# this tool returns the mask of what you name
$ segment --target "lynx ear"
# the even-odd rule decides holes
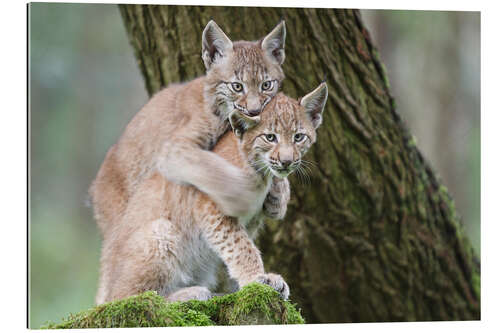
[[[229,116],[229,121],[232,128],[236,136],[240,139],[242,138],[244,132],[258,124],[260,120],[260,116],[253,117],[249,117],[243,114],[237,110],[234,110]]]
[[[261,45],[262,49],[273,59],[280,65],[282,65],[285,59],[285,52],[284,50],[286,34],[285,22],[283,19],[267,36],[263,38]]]
[[[226,56],[229,51],[233,48],[232,42],[213,20],[210,20],[206,26],[203,32],[202,37],[202,58],[204,62],[206,69],[208,70],[212,64],[220,58]]]
[[[304,107],[315,129],[319,127],[322,121],[322,113],[324,109],[327,100],[328,94],[328,88],[326,82],[322,82],[315,90],[303,97],[300,101],[300,105]]]

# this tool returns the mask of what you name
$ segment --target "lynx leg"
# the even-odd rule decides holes
[[[243,227],[239,224],[237,219],[219,215],[213,215],[207,217],[204,223],[205,233],[205,237],[227,266],[229,274],[232,278],[236,279],[240,287],[252,282],[258,282],[269,285],[279,292],[282,298],[287,299],[289,295],[289,287],[280,275],[274,274],[266,274],[259,251],[251,240]]]
[[[168,289],[177,289],[176,282],[176,272],[179,272],[179,260],[177,256],[180,248],[177,233],[173,230],[174,226],[167,219],[158,219],[133,230],[123,230],[117,231],[113,239],[104,244],[102,252],[100,280],[96,302],[98,304],[138,294],[150,290],[156,290],[160,295],[164,295]]]
[[[109,269],[107,261],[104,255],[104,250],[105,246],[103,244],[103,250],[101,255],[99,276],[98,289],[95,300],[95,303],[98,305],[106,302],[110,288],[109,283]]]
[[[99,228],[102,233],[112,228],[114,221],[124,212],[129,196],[125,188],[125,178],[121,172],[115,156],[116,148],[116,144],[109,149],[104,161],[101,166],[96,177],[88,191],[92,200],[92,204],[96,221]]]
[[[213,152],[203,150],[196,146],[187,145],[182,142],[169,142],[162,153],[158,165],[158,169],[164,177],[173,182],[181,184],[190,184],[207,194],[211,199],[217,203],[225,215],[234,216],[241,216],[246,214],[254,209],[256,194],[258,190],[255,185],[255,181],[247,176],[243,171],[226,160]]]
[[[207,217],[205,225],[205,237],[209,243],[226,265],[230,276],[238,281],[240,287],[254,281],[256,277],[264,273],[264,267],[258,250],[253,243],[242,226],[239,224],[237,219],[220,215],[218,216]]]

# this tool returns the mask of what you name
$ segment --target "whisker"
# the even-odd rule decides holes
[[[297,171],[296,173],[298,177],[299,181],[301,185],[305,185],[306,183],[305,178],[303,174],[302,168],[300,168],[300,165],[299,165],[296,170]]]
[[[313,167],[317,167],[318,163],[316,162],[305,160],[301,160],[302,163],[305,163],[303,164],[309,166]]]
[[[313,167],[317,167],[317,165],[313,163],[309,162],[311,161],[302,160],[303,164],[301,164],[305,169],[311,173],[312,173],[312,169]]]
[[[309,177],[308,171],[305,167],[305,165],[299,164],[298,168],[297,169],[302,175],[304,179],[304,185],[309,185],[311,182],[310,175]]]
[[[305,185],[305,181],[303,176],[302,171],[300,168],[297,168],[297,173],[299,180],[299,181],[301,185]]]
[[[259,158],[259,159],[250,163],[251,166],[255,169],[256,173],[260,173],[268,167],[267,164],[268,163],[265,163],[263,159]],[[264,174],[265,176],[265,173]]]
[[[300,170],[300,172],[302,179],[302,185],[307,185],[307,178],[303,168],[298,169]]]
[[[272,172],[270,167],[267,167],[265,175],[267,177],[270,175],[272,175]]]
[[[293,177],[297,177],[297,178],[301,184],[301,181],[300,174],[298,170],[299,169],[295,169],[295,171],[293,173]]]
[[[262,171],[266,168],[267,168],[267,165],[263,165],[255,171],[257,171],[257,173],[258,173]]]
[[[318,164],[318,162],[311,160],[307,160],[303,159],[300,161],[304,162],[316,165]]]
[[[312,173],[312,171],[309,166],[305,165],[300,166],[305,170],[311,173]]]

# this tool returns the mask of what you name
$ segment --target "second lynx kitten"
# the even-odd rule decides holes
[[[237,217],[226,216],[207,195],[192,186],[184,186],[169,182],[157,172],[141,183],[130,199],[119,227],[104,235],[101,263],[101,276],[97,300],[98,304],[136,294],[146,290],[154,290],[172,301],[210,298],[220,282],[217,274],[224,263],[230,276],[240,287],[254,281],[271,285],[286,300],[289,295],[289,287],[280,275],[265,272],[260,254],[252,241],[260,224],[259,216],[264,201],[271,187],[276,185],[274,178],[284,179],[300,165],[302,157],[316,140],[316,130],[320,124],[328,92],[326,84],[322,83],[318,88],[298,101],[279,93],[265,108],[259,119],[247,117],[236,111],[232,112],[229,119],[236,135],[229,133],[223,136],[214,149],[214,153],[244,172],[256,185],[255,209]]]

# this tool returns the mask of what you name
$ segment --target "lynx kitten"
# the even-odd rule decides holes
[[[231,217],[224,214],[210,197],[194,187],[169,182],[158,172],[153,173],[139,185],[130,199],[120,225],[104,237],[101,278],[97,301],[101,303],[139,293],[146,290],[154,290],[171,301],[194,299],[204,300],[210,298],[221,285],[218,270],[225,266],[229,275],[240,287],[254,281],[268,284],[278,291],[285,300],[289,295],[289,287],[280,275],[265,272],[259,252],[252,241],[260,224],[260,215],[263,203],[276,178],[283,180],[301,164],[301,158],[316,140],[316,130],[320,124],[328,93],[326,84],[322,83],[319,87],[298,101],[290,98],[280,93],[269,102],[258,118],[251,118],[237,111],[232,112],[229,119],[235,133],[226,133],[214,148],[214,153],[241,171],[256,185],[257,191],[253,200],[257,203],[254,209],[236,217]]]
[[[234,109],[251,117],[256,116],[277,92],[284,76],[281,66],[284,60],[285,25],[282,21],[264,38],[256,42],[240,41],[233,43],[214,22],[210,21],[202,33],[202,57],[207,70],[207,75],[183,84],[173,84],[156,94],[130,122],[118,142],[110,148],[90,190],[96,221],[102,233],[118,227],[130,199],[147,178],[156,172],[174,183],[192,185],[207,194],[226,215],[236,216],[253,209],[256,187],[240,170],[210,150],[218,139],[228,128],[228,116]],[[274,216],[272,212],[276,208],[270,203],[266,203],[272,217],[280,218],[279,214]]]

